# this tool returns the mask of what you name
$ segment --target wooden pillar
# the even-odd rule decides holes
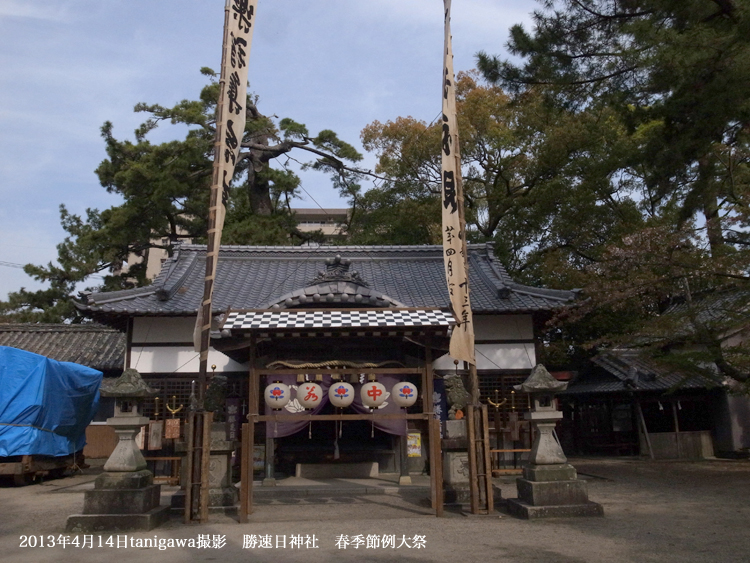
[[[187,450],[185,468],[186,476],[184,516],[184,520],[187,525],[192,522],[193,477],[194,451],[195,443],[195,411],[189,411],[187,416],[186,433],[186,438]]]
[[[648,431],[645,420],[642,410],[640,401],[636,399],[636,408],[640,425],[646,442],[650,458],[650,459],[654,460],[654,454]]]
[[[240,523],[248,522],[248,515],[253,513],[253,502],[252,498],[253,484],[253,458],[255,427],[255,423],[258,413],[259,379],[255,365],[256,342],[255,337],[251,335],[250,342],[248,398],[248,406],[247,423],[243,425],[243,458],[242,463],[243,475],[241,479],[240,500]]]
[[[477,449],[475,408],[473,404],[468,404],[466,417],[467,425],[468,449],[469,472],[470,488],[470,509],[472,514],[479,514],[480,495],[479,486],[479,480],[477,464]]]
[[[266,437],[265,442],[265,473],[263,482],[263,486],[276,486],[275,475],[275,466],[274,462],[275,446],[275,439],[270,437]]]
[[[492,481],[492,469],[490,451],[491,447],[490,442],[489,424],[488,409],[487,405],[481,405],[481,412],[483,431],[483,456],[486,490],[486,506],[488,514],[494,512],[494,495]]]
[[[208,523],[209,519],[209,493],[210,461],[211,429],[213,421],[213,412],[203,411],[201,462],[200,508],[200,523]]]
[[[247,454],[250,442],[249,437],[249,424],[244,422],[241,426],[241,453],[240,492],[240,500],[239,523],[247,523],[248,519],[249,500],[247,492],[248,488],[247,484],[249,479],[252,479],[252,455],[248,456]]]
[[[436,438],[435,455],[436,461],[435,465],[431,465],[431,475],[434,471],[435,497],[435,514],[437,518],[443,516],[444,508],[444,495],[443,472],[443,463],[440,442],[440,420],[435,418],[430,418],[430,424],[432,433]]]
[[[440,421],[434,418],[434,409],[433,400],[434,388],[432,364],[432,353],[431,340],[428,336],[425,351],[425,367],[423,375],[424,411],[427,415],[427,425],[430,453],[429,457],[430,461],[431,505],[435,512],[436,516],[443,516],[443,491],[442,460],[440,438]]]
[[[408,437],[408,424],[406,420],[404,423],[407,424],[407,434],[403,436],[397,436],[398,444],[399,475],[400,473],[399,481],[399,485],[410,485],[412,484],[409,472],[408,447],[407,445]]]
[[[677,406],[676,402],[672,399],[671,403],[673,419],[675,438],[676,443],[677,455],[678,459],[680,459],[682,454],[681,449],[681,442],[679,434],[680,432],[678,419]]]

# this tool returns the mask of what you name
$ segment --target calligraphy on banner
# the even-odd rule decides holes
[[[445,18],[444,66],[442,94],[442,140],[441,144],[442,166],[442,224],[445,273],[452,311],[456,321],[450,343],[450,354],[453,358],[475,364],[473,319],[470,305],[466,250],[465,231],[463,216],[463,196],[461,180],[461,169],[456,108],[456,99],[450,24],[451,0],[444,0]]]
[[[226,14],[226,22],[221,74],[222,89],[217,114],[217,134],[214,151],[214,164],[211,190],[208,229],[208,242],[204,294],[194,333],[194,344],[196,351],[201,351],[201,361],[205,364],[210,329],[211,305],[218,255],[231,182],[241,147],[245,127],[248,72],[248,65],[257,0],[230,0]]]

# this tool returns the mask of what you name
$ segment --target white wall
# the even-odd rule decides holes
[[[199,369],[199,355],[191,346],[163,347],[133,346],[131,353],[131,367],[137,369],[141,374],[154,373],[197,373]],[[248,364],[239,364],[220,352],[210,349],[208,359],[208,371],[211,372],[211,365],[217,365],[216,373],[225,372],[243,372],[248,370]]]
[[[193,349],[192,342],[195,319],[191,317],[145,317],[134,319],[130,365],[142,373],[194,373],[198,371],[198,355]],[[532,315],[474,315],[477,369],[482,370],[506,369],[510,370],[531,369],[536,363],[534,344],[530,342],[515,342],[505,343],[501,341],[520,341],[533,339]],[[218,351],[210,350],[208,364],[217,366],[216,372],[229,371],[246,371],[248,365],[237,363]],[[453,358],[447,354],[435,360],[434,369],[455,369]],[[174,346],[148,346],[160,343],[170,343]]]
[[[183,344],[192,342],[195,323],[195,317],[145,317],[133,319],[133,326],[132,343],[181,343]]]
[[[531,369],[536,363],[534,342],[517,342],[503,343],[504,340],[518,341],[533,340],[533,324],[531,315],[474,315],[477,370],[508,370]],[[439,370],[450,370],[455,369],[454,358],[446,354],[435,360],[433,368]],[[489,343],[482,343],[482,341],[500,341]]]
[[[199,357],[192,344],[195,317],[146,317],[134,319],[130,360],[130,367],[137,369],[141,374],[156,373],[197,373],[199,369]],[[218,351],[209,348],[208,365],[209,373],[213,364],[217,365],[216,372],[243,372],[248,370],[247,364],[240,364]],[[168,346],[154,346],[154,344],[172,344]]]
[[[532,315],[474,315],[475,340],[479,342],[483,340],[532,340],[534,337],[533,330]]]

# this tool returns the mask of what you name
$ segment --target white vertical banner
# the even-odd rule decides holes
[[[225,0],[225,20],[220,84],[221,88],[217,111],[213,174],[210,199],[206,269],[203,300],[199,309],[194,334],[194,346],[201,354],[201,362],[207,359],[211,320],[213,288],[229,190],[245,129],[248,70],[248,61],[253,33],[257,0]]]
[[[473,317],[470,304],[467,264],[465,224],[463,210],[463,194],[456,108],[456,99],[450,26],[451,0],[444,0],[445,18],[444,63],[442,98],[442,226],[445,272],[452,310],[456,323],[451,336],[449,353],[453,358],[475,364]]]

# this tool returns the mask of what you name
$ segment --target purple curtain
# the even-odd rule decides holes
[[[297,393],[292,392],[292,401],[283,409],[275,411],[265,404],[265,415],[278,414],[319,414],[328,403],[328,391],[333,381],[331,375],[323,375],[323,382],[318,382],[322,389],[323,395],[321,402],[313,410],[301,410],[295,413],[294,402]],[[278,438],[293,435],[306,427],[308,421],[300,420],[301,421],[267,422],[266,427],[266,438]],[[373,425],[378,429],[387,433],[402,436],[406,435],[407,427],[405,420],[376,420]],[[341,412],[349,413],[370,414],[370,409],[362,404],[360,396],[361,384],[353,384],[355,391],[354,403]],[[404,411],[389,396],[386,400],[387,405],[375,410],[375,414],[397,414]],[[295,375],[266,376],[265,386],[275,381],[280,381],[290,386],[297,386],[297,380]],[[378,375],[377,380],[385,386],[389,394],[393,386],[402,380],[396,376]]]

